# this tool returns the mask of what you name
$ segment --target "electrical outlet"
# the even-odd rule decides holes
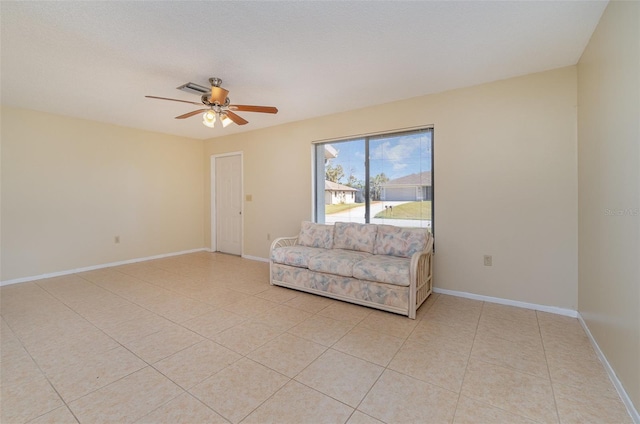
[[[267,240],[270,241],[271,239],[270,233],[267,233]]]
[[[119,244],[120,242],[120,236],[118,235],[114,237],[114,242],[115,244]]]
[[[484,266],[492,266],[492,256],[490,255],[484,255]]]

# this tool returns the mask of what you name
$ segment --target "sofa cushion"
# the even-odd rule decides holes
[[[338,249],[332,249],[330,250],[325,250],[310,257],[308,265],[310,270],[320,272],[339,275],[347,277],[352,277],[354,264],[371,256],[369,253]]]
[[[378,226],[374,224],[364,224],[349,222],[336,222],[334,226],[334,241],[333,248],[338,249],[345,249],[370,253],[374,253],[374,248],[376,237],[377,228]]]
[[[305,221],[302,224],[297,243],[303,246],[330,249],[333,247],[333,239],[334,227],[330,225],[319,224]]]
[[[284,264],[296,267],[308,268],[309,258],[316,254],[326,251],[326,249],[314,248],[305,246],[295,245],[293,246],[286,246],[273,249],[271,253],[271,260],[276,263]]]
[[[405,228],[388,225],[378,225],[374,251],[372,252],[376,255],[389,255],[401,257],[410,258],[414,253],[423,251],[426,248],[429,236],[427,229],[423,228]]]
[[[374,255],[356,263],[353,268],[353,277],[362,280],[378,282],[382,282],[394,285],[403,286],[410,286],[410,259],[391,256],[378,255]]]

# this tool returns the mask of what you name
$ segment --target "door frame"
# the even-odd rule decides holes
[[[212,253],[217,251],[217,233],[216,206],[216,159],[219,158],[231,156],[240,156],[240,172],[241,200],[240,204],[242,218],[240,228],[241,256],[244,256],[244,240],[243,236],[244,232],[244,189],[243,170],[244,164],[242,151],[211,155],[210,160],[210,213],[211,245],[210,249]]]

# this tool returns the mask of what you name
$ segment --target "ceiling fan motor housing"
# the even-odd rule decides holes
[[[209,102],[213,104],[224,105],[227,99],[227,94],[228,96],[229,91],[220,87],[212,86],[211,91],[211,95],[209,99]]]
[[[216,107],[225,107],[229,106],[230,102],[230,100],[227,96],[224,101],[225,102],[219,102],[215,99],[212,99],[210,94],[202,94],[201,99],[202,103],[207,106]]]

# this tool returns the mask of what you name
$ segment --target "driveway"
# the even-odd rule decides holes
[[[361,206],[325,216],[325,223],[330,224],[337,222],[354,222],[365,223],[365,206]],[[431,227],[431,221],[424,221],[401,219],[372,218],[370,223],[381,224],[385,224],[404,227],[413,227],[426,225],[427,229]],[[408,203],[404,201],[383,201],[374,203],[371,206],[371,215],[374,216],[385,209],[385,206],[390,206],[394,207],[401,204]],[[419,222],[423,225],[418,225]]]

